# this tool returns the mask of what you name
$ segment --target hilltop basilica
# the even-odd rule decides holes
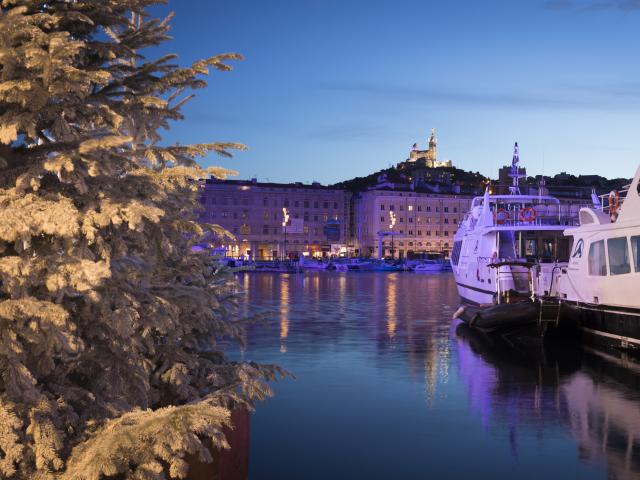
[[[432,129],[430,137],[428,141],[428,150],[420,150],[417,143],[414,144],[412,149],[410,152],[409,157],[404,163],[403,167],[407,168],[424,167],[428,168],[449,167],[453,166],[451,160],[445,160],[439,161],[437,158],[437,140],[435,136],[435,129]]]

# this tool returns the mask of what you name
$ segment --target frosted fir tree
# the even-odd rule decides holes
[[[158,130],[181,118],[181,107],[188,98],[185,92],[205,86],[202,76],[212,69],[229,71],[228,62],[241,58],[235,54],[219,55],[181,69],[172,55],[148,61],[139,51],[168,40],[168,20],[155,19],[144,12],[158,0],[0,0],[0,479],[186,478],[188,454],[211,460],[210,441],[217,447],[227,446],[221,428],[229,423],[230,410],[270,395],[266,382],[280,373],[276,367],[228,361],[216,345],[223,336],[241,340],[242,322],[235,317],[234,278],[204,254],[192,253],[191,248],[206,231],[194,221],[200,180],[210,174],[224,176],[224,169],[199,169],[195,159],[212,151],[224,155],[241,145],[230,143],[162,146]]]

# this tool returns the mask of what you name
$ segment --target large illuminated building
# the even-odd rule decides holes
[[[274,259],[299,256],[306,253],[312,256],[327,256],[333,254],[346,253],[349,237],[350,194],[344,190],[327,187],[316,183],[309,185],[300,183],[286,184],[258,182],[254,181],[209,179],[202,187],[200,221],[219,225],[232,234],[235,239],[220,239],[218,246],[223,248],[227,255],[236,257],[243,256],[255,259]]]
[[[399,190],[382,184],[377,187],[354,196],[354,221],[353,244],[358,253],[363,256],[404,258],[421,253],[441,253],[448,255],[453,245],[453,238],[460,220],[469,209],[472,198],[467,196],[434,194],[410,189]]]

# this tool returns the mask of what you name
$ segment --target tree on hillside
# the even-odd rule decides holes
[[[241,58],[235,54],[219,55],[181,69],[172,55],[148,61],[140,51],[168,40],[169,21],[153,18],[144,11],[160,0],[0,0],[0,478],[23,479],[186,478],[188,453],[210,460],[209,442],[218,447],[227,446],[221,428],[229,422],[230,410],[270,394],[266,382],[280,373],[276,367],[230,362],[216,345],[223,336],[241,339],[242,322],[236,319],[233,275],[217,267],[207,255],[192,253],[191,248],[206,231],[192,219],[197,206],[198,181],[209,174],[224,176],[224,169],[199,169],[195,159],[212,151],[228,157],[228,150],[243,147],[233,143],[161,146],[159,131],[180,118],[187,91],[205,86],[202,76],[212,69],[229,71],[228,62]]]

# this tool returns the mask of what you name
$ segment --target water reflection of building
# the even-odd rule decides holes
[[[449,379],[449,367],[451,363],[450,355],[451,353],[451,346],[448,338],[441,336],[433,337],[424,359],[425,371],[426,403],[428,407],[433,406],[439,387],[447,383]]]
[[[580,459],[592,465],[606,465],[610,479],[628,480],[640,478],[640,364],[635,360],[619,357],[599,350],[555,349],[515,349],[501,342],[496,343],[463,326],[457,332],[460,375],[466,383],[472,408],[478,412],[485,427],[496,424],[505,425],[509,430],[509,439],[514,455],[518,454],[519,431],[528,426],[543,432],[545,427],[565,426],[576,440]]]
[[[395,275],[389,276],[387,285],[388,293],[386,297],[387,315],[387,331],[389,339],[393,339],[396,331],[397,317],[397,274],[393,274]]]
[[[438,388],[448,381],[450,358],[449,320],[451,313],[448,307],[457,301],[455,287],[438,276],[423,276],[418,282],[412,275],[393,273],[376,275],[366,278],[362,275],[363,283],[373,281],[373,295],[375,299],[375,317],[383,319],[379,326],[377,341],[379,357],[385,359],[390,356],[401,355],[406,358],[410,374],[416,381],[425,382],[425,396],[427,404],[431,406],[437,396]]]
[[[287,277],[281,282],[280,289],[280,351],[283,353],[287,353],[286,340],[289,334],[289,319],[290,307],[289,282]]]
[[[452,278],[435,275],[416,276],[398,273],[382,274],[373,273],[351,274],[316,272],[303,275],[251,274],[245,275],[241,282],[248,292],[247,304],[264,306],[259,310],[274,322],[269,332],[273,347],[283,352],[291,352],[293,348],[304,348],[306,352],[315,349],[326,349],[327,345],[352,341],[348,336],[364,333],[372,338],[370,344],[375,350],[375,360],[386,366],[396,365],[409,373],[416,383],[424,384],[427,403],[432,404],[439,394],[439,388],[448,381],[451,350],[449,330],[449,322],[457,296]],[[249,326],[249,341],[253,335],[260,335],[262,344],[266,343],[264,323]]]
[[[562,390],[567,402],[571,432],[578,442],[581,456],[586,460],[594,462],[605,461],[608,467],[610,478],[622,480],[640,479],[640,390],[640,364],[635,360],[596,350],[588,350],[584,360],[585,370],[577,374],[563,386]]]

